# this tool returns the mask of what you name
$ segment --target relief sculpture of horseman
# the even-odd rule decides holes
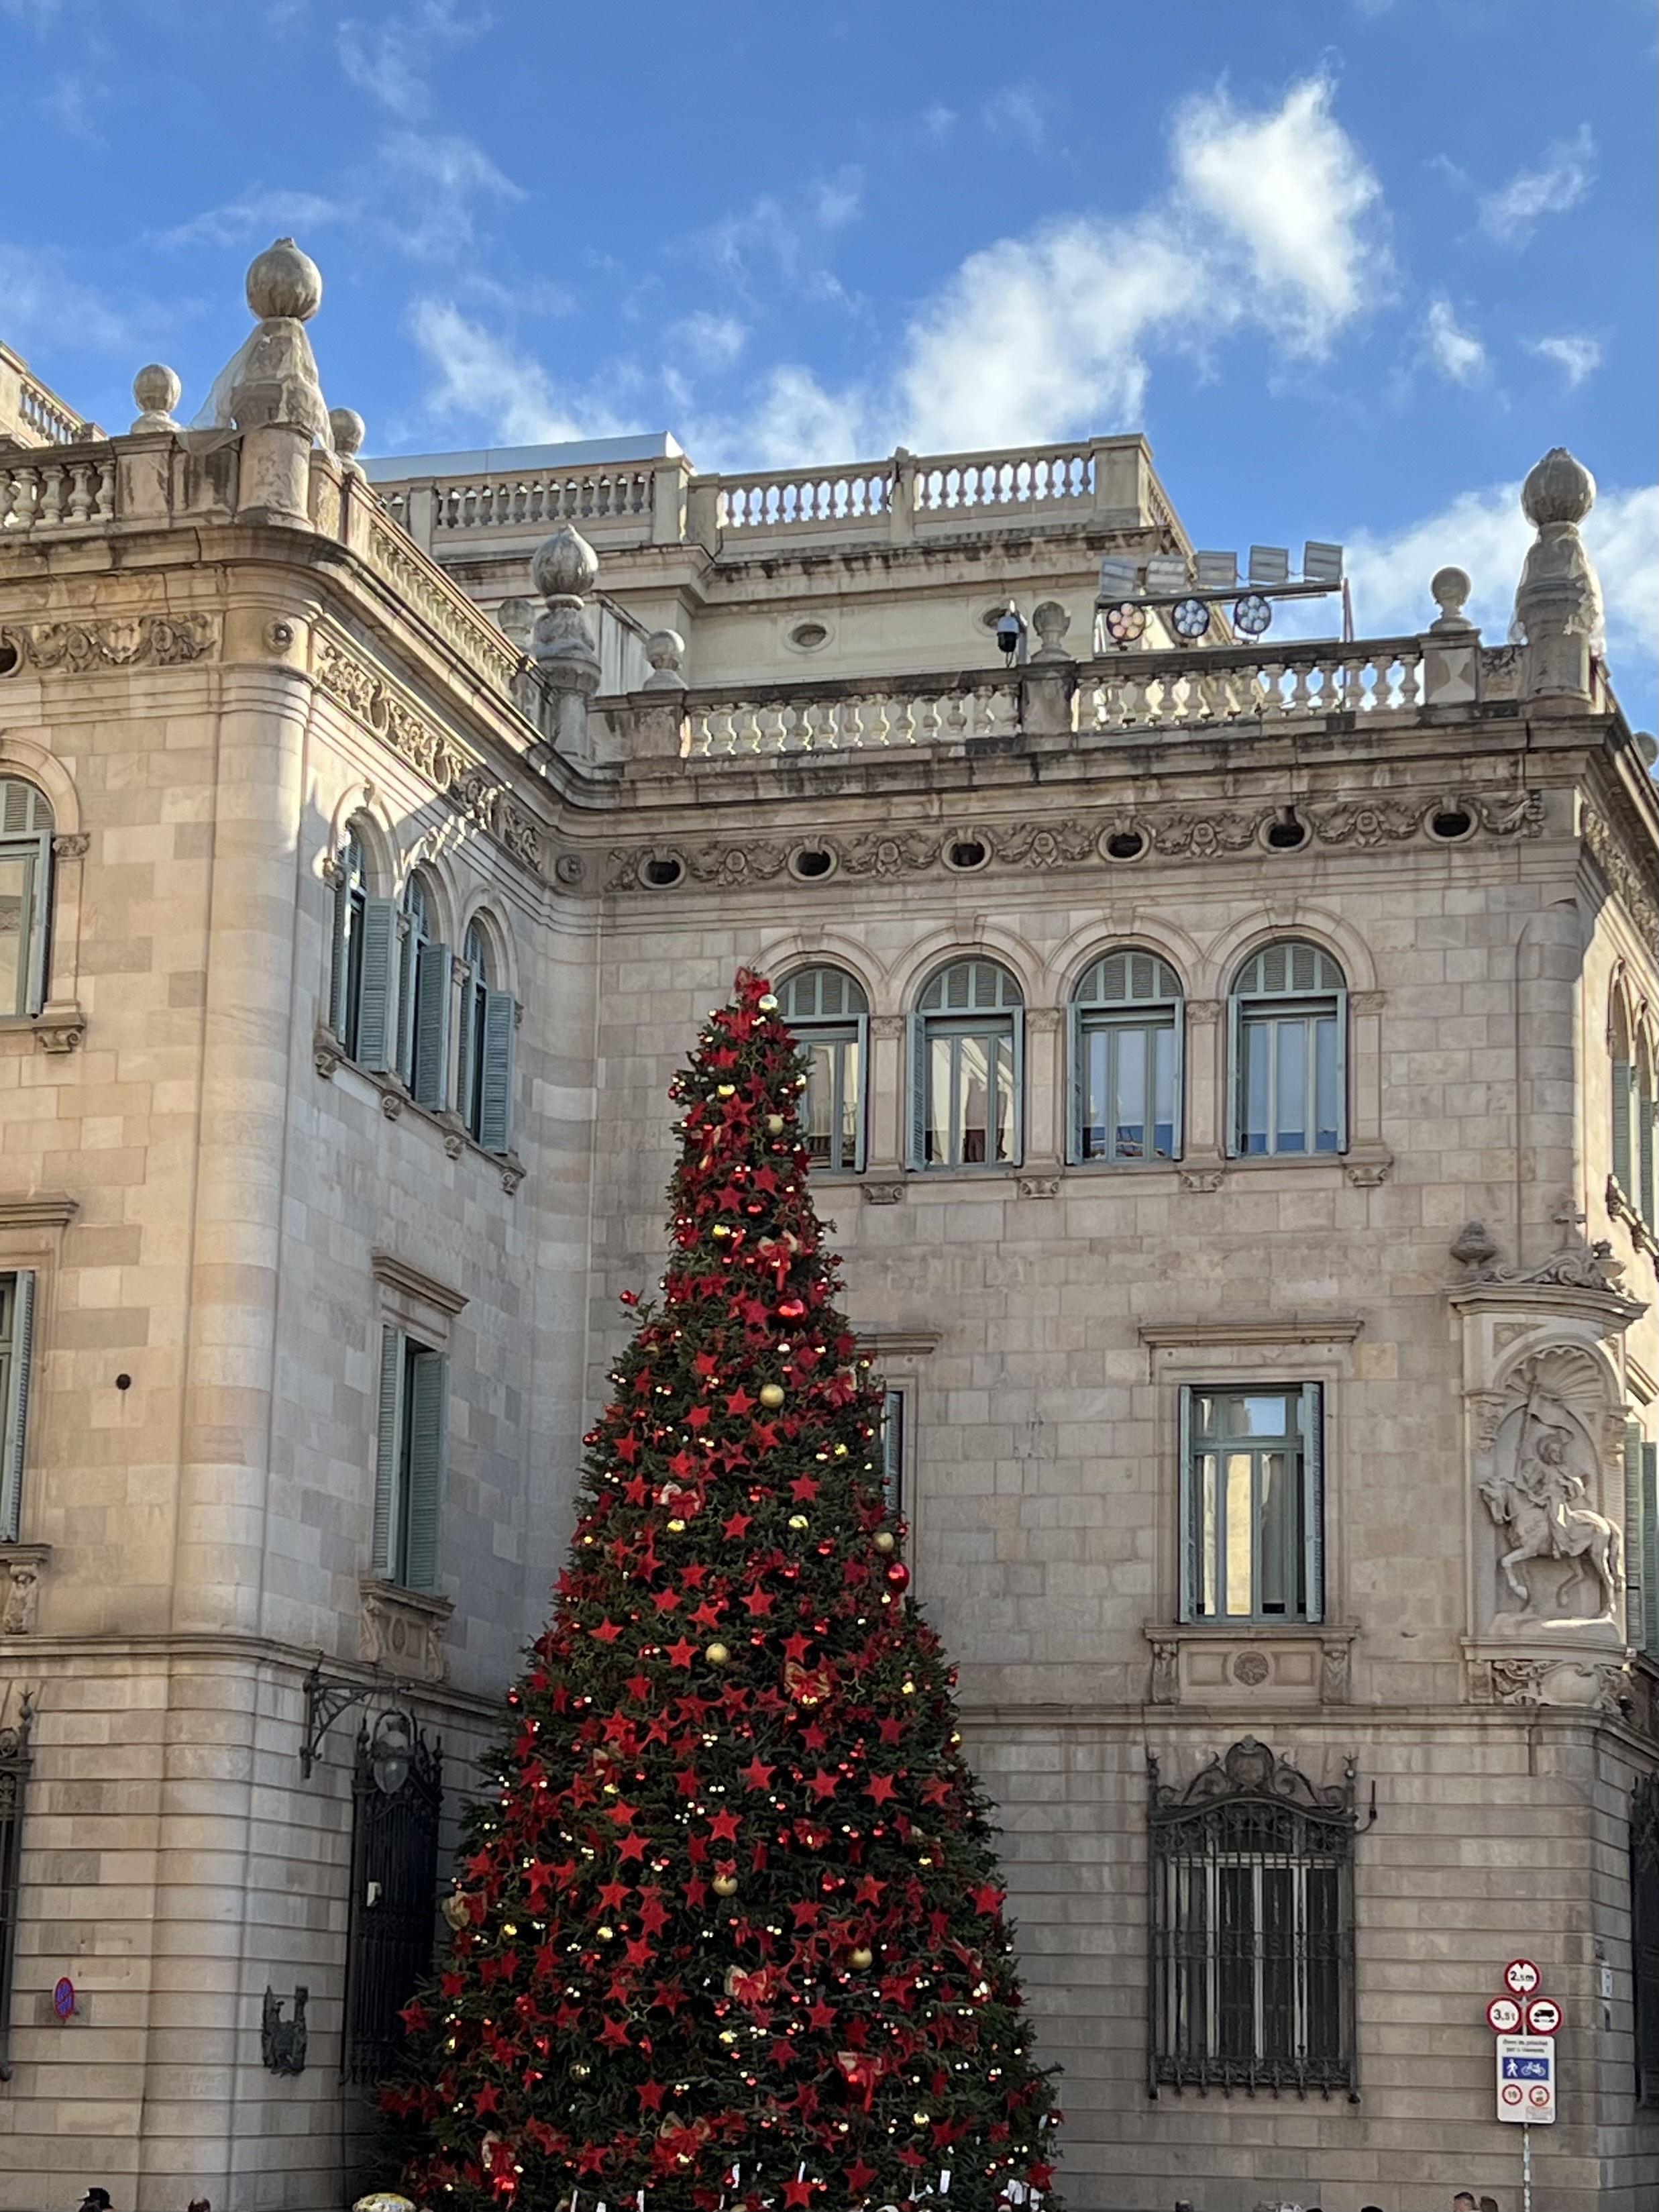
[[[1563,1562],[1566,1571],[1558,1584],[1553,1618],[1567,1614],[1582,1567],[1594,1575],[1600,1590],[1601,1618],[1616,1620],[1624,1587],[1622,1535],[1617,1525],[1583,1503],[1588,1484],[1572,1463],[1578,1431],[1565,1406],[1540,1387],[1535,1373],[1529,1386],[1512,1453],[1480,1486],[1480,1494],[1507,1547],[1498,1559],[1499,1571],[1525,1612],[1537,1612],[1536,1601],[1518,1569],[1531,1560]]]

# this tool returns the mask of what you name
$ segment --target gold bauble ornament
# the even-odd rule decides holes
[[[569,2070],[574,2078],[583,2081],[590,2077],[591,2069],[586,2062],[577,2061],[572,2063]]]
[[[714,1877],[712,1885],[714,1893],[723,1898],[731,1897],[738,1892],[738,1883],[736,1875],[721,1874]]]
[[[735,1095],[735,1086],[730,1084],[722,1084],[717,1086],[717,1096],[725,1098]]]
[[[810,1524],[806,1516],[800,1514],[794,1514],[788,1517],[787,1526],[793,1530],[802,1531],[807,1529]]]
[[[883,1529],[877,1532],[873,1539],[875,1548],[884,1553],[891,1553],[896,1547],[896,1538],[890,1530]]]
[[[711,1233],[714,1237],[719,1238],[728,1237],[731,1232],[727,1225],[720,1223],[713,1224]]]
[[[684,1520],[678,1518],[671,1518],[665,1523],[668,1532],[678,1534],[684,1532],[686,1525]]]
[[[786,1124],[784,1116],[778,1114],[771,1114],[766,1117],[766,1127],[769,1134],[774,1137],[779,1136],[783,1133]]]
[[[931,2116],[927,2111],[917,2111],[913,2112],[913,2121],[915,2125],[920,2126],[926,2125],[930,2123]]]
[[[601,1924],[596,1929],[596,1936],[600,1942],[608,1942],[614,1940],[615,1930],[609,1924]]]
[[[873,1954],[866,1946],[858,1946],[849,1952],[848,1964],[852,1970],[861,1972],[868,1970],[873,1965]]]
[[[775,1382],[769,1382],[762,1385],[758,1394],[760,1403],[768,1409],[775,1409],[782,1407],[786,1400],[786,1393],[782,1386]]]
[[[723,1643],[717,1640],[710,1643],[706,1648],[704,1656],[710,1664],[718,1667],[726,1665],[729,1662],[731,1655],[728,1647]]]

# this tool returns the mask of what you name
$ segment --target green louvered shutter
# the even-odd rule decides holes
[[[437,1588],[447,1451],[448,1361],[447,1356],[422,1348],[411,1354],[408,1415],[406,1527],[403,1582],[413,1590],[431,1591]]]
[[[915,1170],[927,1166],[926,1136],[927,1124],[928,1043],[925,1016],[913,1012],[908,1018],[908,1164]]]
[[[356,1060],[367,1072],[390,1072],[394,1066],[396,1042],[395,1010],[398,912],[395,901],[371,896],[365,902],[362,914],[363,938],[358,1012]]]
[[[1650,1230],[1656,1226],[1656,1203],[1659,1200],[1659,1160],[1656,1157],[1656,1145],[1659,1139],[1659,1122],[1656,1119],[1655,1098],[1638,1091],[1635,1103],[1638,1191],[1634,1194],[1643,1222]]]
[[[36,1277],[33,1270],[21,1270],[13,1278],[10,1343],[6,1362],[3,1447],[0,1461],[0,1540],[18,1541],[20,1534]]]
[[[396,1580],[396,1553],[399,1534],[398,1495],[403,1454],[402,1423],[404,1340],[398,1328],[383,1325],[379,1389],[373,1529],[372,1573],[381,1579]]]
[[[1179,1597],[1179,1618],[1188,1622],[1199,1620],[1204,1583],[1200,1551],[1202,1538],[1201,1517],[1197,1509],[1192,1438],[1194,1392],[1191,1385],[1180,1386],[1178,1421],[1180,1565],[1182,1587]]]
[[[1632,1170],[1632,1121],[1633,1068],[1628,1062],[1614,1060],[1612,1070],[1612,1175],[1626,1197],[1635,1200],[1636,1192]]]
[[[452,955],[447,945],[428,942],[419,948],[414,988],[414,1049],[412,1057],[411,1091],[416,1102],[435,1111],[447,1106],[450,1007],[452,1000]]]
[[[1651,1657],[1659,1658],[1659,1443],[1644,1440],[1640,1446],[1640,1469],[1643,1550],[1642,1575],[1644,1648]]]
[[[1304,1479],[1305,1620],[1316,1623],[1324,1619],[1324,1490],[1322,1421],[1322,1386],[1311,1382],[1302,1389],[1302,1414],[1304,1451]]]
[[[903,1390],[890,1387],[884,1393],[882,1443],[884,1492],[888,1511],[896,1516],[906,1511],[903,1486],[905,1439],[904,1431],[906,1405]]]
[[[483,1041],[480,1078],[481,1093],[477,1119],[479,1145],[487,1152],[504,1155],[511,1150],[514,1048],[518,1009],[515,1002],[507,993],[493,991],[485,994],[483,1010]]]
[[[1227,1103],[1224,1151],[1229,1158],[1242,1155],[1245,1150],[1245,1098],[1243,1059],[1243,1025],[1236,985],[1227,1001],[1227,1064],[1224,1089]]]

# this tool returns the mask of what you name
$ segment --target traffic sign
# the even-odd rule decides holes
[[[1486,2014],[1489,2025],[1495,2033],[1501,2034],[1515,2033],[1522,2026],[1522,2008],[1517,2001],[1510,1997],[1499,1997],[1492,2000],[1487,2007]]]
[[[74,1983],[69,1977],[62,1977],[56,1982],[53,1993],[54,2011],[60,2020],[66,2021],[75,2014],[76,1995]]]
[[[1532,1999],[1527,2007],[1527,2024],[1528,2032],[1534,2035],[1553,2037],[1561,2027],[1562,2016],[1560,2008],[1553,2000],[1541,1996]]]
[[[1510,1961],[1504,1969],[1504,1982],[1511,1995],[1521,1997],[1529,1996],[1538,1990],[1542,1978],[1538,1967],[1529,1960],[1520,1958]]]
[[[1534,2125],[1553,2124],[1556,2119],[1555,2047],[1549,2035],[1498,2034],[1495,2039],[1497,2118],[1500,2122]]]

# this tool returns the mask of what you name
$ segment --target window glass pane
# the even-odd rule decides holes
[[[1269,1864],[1261,1869],[1262,1917],[1260,1943],[1261,1957],[1261,2026],[1260,2055],[1267,2059],[1290,2060],[1297,2054],[1295,1990],[1296,1920],[1294,1905],[1296,1879],[1291,1866]]]
[[[1222,2057],[1248,2060],[1255,2051],[1255,1990],[1254,1868],[1235,1864],[1218,1868],[1218,2049]]]
[[[839,1060],[839,1155],[831,1164],[844,1170],[856,1165],[858,1148],[858,1125],[861,1093],[860,1052],[857,1037],[843,1040],[834,1048]]]
[[[963,1164],[984,1164],[988,1158],[1003,1156],[987,1152],[996,1041],[969,1036],[956,1041],[958,1057],[960,1159]]]
[[[1084,1120],[1081,1150],[1085,1159],[1107,1156],[1106,1125],[1109,1031],[1096,1029],[1084,1030]]]
[[[825,1040],[802,1040],[808,1066],[807,1087],[803,1103],[808,1149],[815,1164],[836,1165],[836,1084],[837,1046]]]
[[[1307,1151],[1307,1026],[1300,1020],[1279,1020],[1272,1024],[1274,1044],[1274,1087],[1275,1103],[1273,1152],[1300,1152]]]
[[[1202,1588],[1199,1610],[1203,1618],[1214,1618],[1218,1613],[1219,1524],[1218,1520],[1218,1462],[1215,1453],[1205,1453],[1200,1460],[1201,1504],[1201,1569]]]
[[[1176,1054],[1176,1032],[1171,1026],[1154,1031],[1153,1109],[1154,1127],[1153,1143],[1158,1158],[1171,1160],[1175,1156],[1176,1092],[1175,1068]]]
[[[951,1163],[955,1159],[951,1141],[955,1040],[936,1036],[931,1040],[928,1051],[928,1092],[924,1155],[928,1161]]]
[[[1299,1400],[1288,1402],[1283,1395],[1265,1396],[1251,1394],[1233,1401],[1237,1408],[1238,1431],[1258,1437],[1282,1437],[1293,1433],[1297,1423]]]
[[[1225,1553],[1224,1562],[1225,1610],[1230,1617],[1249,1616],[1253,1609],[1253,1485],[1254,1455],[1246,1452],[1228,1453],[1225,1463]]]
[[[1115,1081],[1114,1086],[1114,1157],[1120,1159],[1137,1159],[1146,1157],[1146,1116],[1148,1076],[1148,1034],[1141,1029],[1123,1029],[1115,1032]]]
[[[1295,1517],[1288,1487],[1288,1462],[1284,1452],[1260,1454],[1259,1523],[1260,1589],[1259,1609],[1263,1615],[1283,1616],[1286,1611],[1289,1581],[1289,1546]]]
[[[1336,1018],[1333,1016],[1322,1016],[1314,1022],[1316,1062],[1315,1103],[1316,1151],[1333,1153],[1339,1148],[1340,1109]]]
[[[32,896],[33,858],[30,854],[13,852],[0,854],[0,1014],[19,1014],[27,1011]]]
[[[1241,1044],[1243,1058],[1243,1116],[1240,1139],[1242,1151],[1247,1154],[1263,1154],[1268,1150],[1268,1101],[1272,1024],[1262,1021],[1249,1021],[1243,1025]]]
[[[1013,1061],[1011,1039],[1000,1038],[992,1042],[994,1083],[994,1158],[1000,1163],[1012,1159],[1015,1109]]]

